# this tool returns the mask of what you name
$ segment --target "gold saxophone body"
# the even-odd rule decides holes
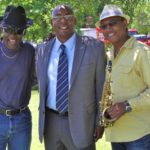
[[[112,82],[111,79],[112,63],[112,61],[110,60],[108,60],[106,68],[106,77],[103,89],[102,98],[100,102],[100,125],[106,128],[107,127],[109,127],[113,125],[113,121],[107,113],[106,111],[112,104],[112,98],[111,83]]]

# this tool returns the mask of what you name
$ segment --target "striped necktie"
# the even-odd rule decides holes
[[[57,110],[61,113],[65,113],[64,112],[68,111],[68,61],[67,56],[65,51],[66,49],[65,45],[61,44],[60,49],[61,49],[61,53],[60,53],[58,65],[57,76],[57,80],[56,97],[56,106]]]

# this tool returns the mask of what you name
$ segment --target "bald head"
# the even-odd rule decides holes
[[[61,10],[65,10],[66,11],[67,9],[68,13],[69,14],[73,15],[74,13],[71,7],[67,5],[59,5],[57,6],[56,6],[52,12],[52,18],[56,16],[57,14],[58,16],[58,12]]]

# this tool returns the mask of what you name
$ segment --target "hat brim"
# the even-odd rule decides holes
[[[130,21],[130,17],[128,15],[124,15],[120,16],[121,15],[116,16],[115,14],[115,16],[113,15],[111,16],[109,16],[102,19],[96,22],[95,25],[96,27],[100,27],[100,22],[105,19],[113,17],[121,17],[125,19],[126,20],[127,20],[128,25]]]
[[[25,28],[23,29],[30,27],[32,24],[33,26],[33,20],[28,18],[26,20],[26,25],[18,28]],[[4,21],[3,23],[3,16],[0,16],[0,26],[1,28],[9,26],[7,27],[10,27],[10,25],[5,23]]]

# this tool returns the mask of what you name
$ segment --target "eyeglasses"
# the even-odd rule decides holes
[[[53,19],[57,21],[62,21],[60,20],[65,19],[67,21],[71,21],[72,20],[74,16],[72,15],[66,15],[62,16],[54,16]]]
[[[14,34],[23,35],[25,33],[25,29],[21,29],[9,28],[3,28],[3,32],[10,33],[10,34]]]
[[[109,27],[107,26],[112,27],[113,27],[119,23],[120,21],[124,21],[122,20],[111,20],[110,22],[106,24],[103,24],[99,27],[103,30],[105,30]]]

